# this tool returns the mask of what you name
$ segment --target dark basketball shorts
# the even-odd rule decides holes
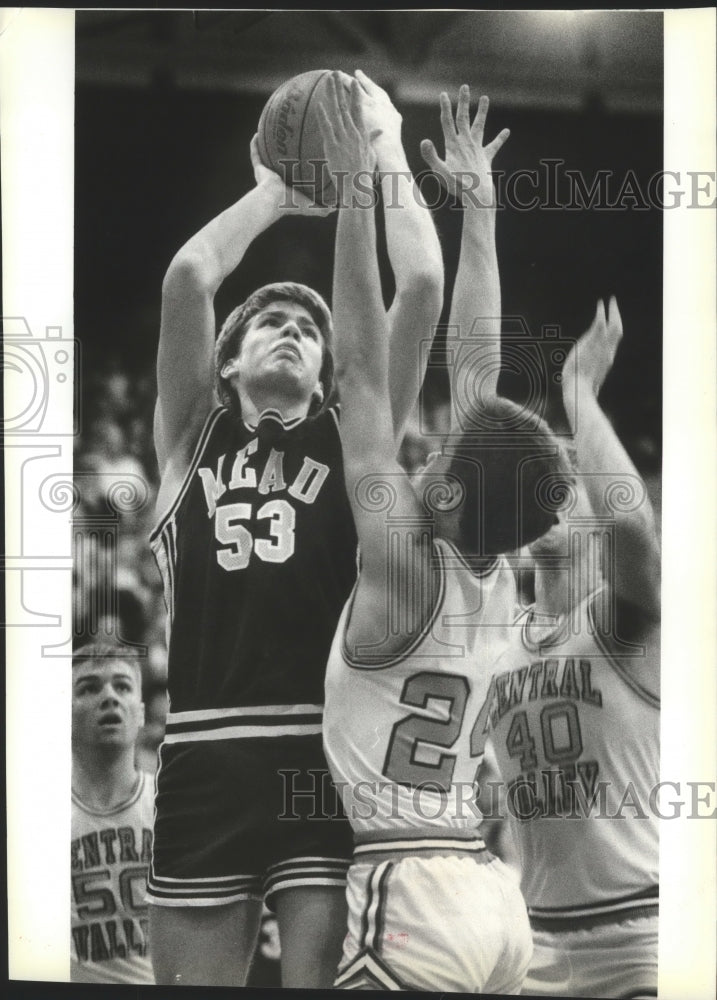
[[[148,879],[147,898],[151,904],[170,906],[215,906],[242,900],[263,900],[272,908],[275,895],[285,889],[309,886],[345,887],[353,847],[351,830],[328,772],[320,734],[163,743],[160,749],[156,784],[153,856]]]

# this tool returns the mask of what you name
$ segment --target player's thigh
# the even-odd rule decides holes
[[[274,902],[278,925],[281,948],[282,986],[296,988],[327,989],[332,986],[337,972],[347,925],[347,910],[345,889],[337,886],[296,886],[277,893]]]
[[[244,986],[256,943],[261,917],[261,903],[253,899],[218,906],[186,907],[149,906],[150,948],[156,983],[162,985]]]
[[[341,967],[342,986],[350,975],[356,980],[373,977],[377,985],[381,976],[407,989],[439,992],[518,992],[528,964],[532,948],[527,913],[516,882],[508,882],[500,862],[487,855],[448,855],[435,857],[410,856],[396,861],[385,861],[375,865],[356,863],[349,871],[348,895],[350,912],[349,929]],[[363,961],[367,954],[380,966],[380,976]],[[493,981],[506,989],[491,989]]]

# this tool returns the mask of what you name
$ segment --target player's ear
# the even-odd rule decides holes
[[[322,404],[324,400],[324,393],[323,386],[319,383],[318,383],[312,393],[312,398],[315,399],[318,405]]]
[[[232,358],[225,363],[219,372],[223,378],[228,378],[232,375],[235,374],[238,369],[238,358]]]

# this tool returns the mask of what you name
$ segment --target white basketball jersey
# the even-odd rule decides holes
[[[513,648],[499,661],[492,684],[490,719],[492,743],[507,793],[505,803],[521,858],[522,888],[532,918],[577,918],[630,910],[642,901],[656,900],[658,880],[658,823],[650,793],[659,780],[659,678],[642,669],[650,666],[635,647],[631,666],[625,655],[618,661],[611,656],[596,623],[606,619],[595,611],[609,598],[603,589],[581,604],[556,633],[539,629],[532,609],[522,617]]]
[[[452,545],[436,539],[435,552],[438,593],[430,623],[403,654],[366,667],[355,661],[346,646],[345,630],[352,599],[343,610],[328,661],[325,686],[324,747],[332,775],[342,795],[345,811],[357,835],[404,830],[475,830],[482,817],[474,802],[474,784],[487,734],[487,709],[482,713],[494,662],[507,647],[516,600],[514,576],[505,558],[499,558],[484,572],[474,573]]]
[[[154,978],[148,947],[148,921],[145,895],[148,866],[151,854],[154,799],[152,778],[142,771],[133,793],[127,801],[108,811],[93,810],[72,794],[71,876],[72,880],[72,929],[71,978],[73,982],[153,984]]]

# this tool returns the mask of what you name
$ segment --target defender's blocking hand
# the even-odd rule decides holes
[[[563,367],[563,383],[579,381],[590,388],[596,399],[612,366],[623,332],[622,322],[616,299],[613,295],[609,302],[607,316],[603,299],[598,301],[595,316],[589,328],[581,337],[569,353]]]
[[[425,138],[421,143],[421,153],[426,163],[439,177],[443,185],[451,194],[460,198],[464,206],[478,204],[484,207],[494,207],[495,196],[490,169],[493,159],[510,135],[510,130],[504,129],[487,145],[483,145],[485,123],[490,100],[484,95],[480,97],[478,108],[472,126],[470,122],[470,90],[466,84],[460,87],[454,123],[450,99],[444,91],[440,96],[441,118],[445,144],[445,159],[441,160],[432,141]]]

